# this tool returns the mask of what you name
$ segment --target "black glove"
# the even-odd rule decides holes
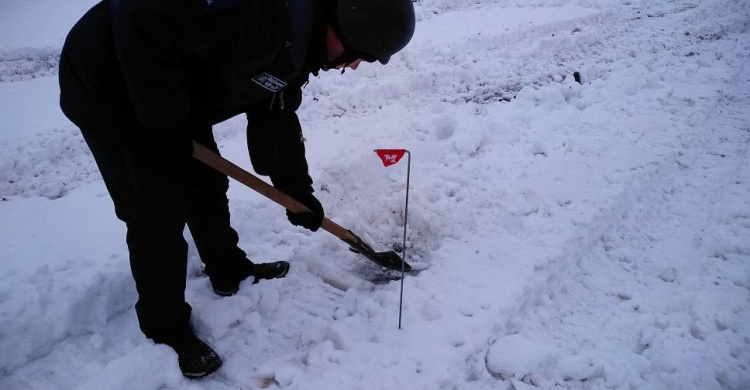
[[[289,193],[290,196],[304,205],[312,211],[298,214],[287,210],[286,213],[289,221],[294,225],[303,227],[314,232],[318,230],[321,227],[324,216],[324,211],[322,205],[312,193],[306,192],[302,192],[298,193]]]

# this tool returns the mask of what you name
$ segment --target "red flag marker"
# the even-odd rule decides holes
[[[387,167],[398,163],[401,158],[405,155],[406,151],[405,149],[376,149],[375,151],[378,155],[382,161],[385,167]]]
[[[409,186],[410,174],[411,152],[405,149],[375,149],[375,151],[382,161],[386,168],[399,162],[402,157],[406,154],[408,154],[406,189],[406,194],[404,214],[404,223],[403,244],[402,248],[404,262],[407,258],[407,249],[406,245],[407,237],[408,213]],[[405,272],[402,263],[401,278],[401,287],[399,307],[399,316],[398,329],[401,329],[402,321],[402,312],[403,296]]]

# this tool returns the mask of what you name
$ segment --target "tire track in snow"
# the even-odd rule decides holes
[[[650,388],[740,388],[749,378],[742,360],[747,361],[749,329],[738,320],[747,314],[747,258],[750,250],[736,238],[748,235],[748,187],[747,152],[750,132],[743,115],[750,103],[742,57],[749,47],[740,38],[747,35],[747,26],[737,25],[732,10],[737,4],[725,1],[727,16],[718,27],[694,22],[706,11],[678,4],[646,11],[648,18],[637,18],[623,40],[630,51],[645,43],[654,49],[632,57],[634,65],[645,66],[647,78],[665,68],[682,75],[684,87],[670,92],[668,98],[658,101],[681,131],[671,142],[681,142],[684,150],[660,162],[661,172],[657,177],[672,185],[649,178],[650,184],[636,177],[630,192],[613,203],[615,211],[598,216],[599,228],[587,230],[581,243],[570,242],[563,256],[551,262],[551,275],[525,298],[517,314],[505,323],[505,334],[517,334],[527,348],[547,365],[532,372],[517,372],[514,381],[533,383],[544,388],[556,385],[565,388],[615,388],[631,386]],[[712,226],[718,226],[734,244],[720,243],[719,255],[707,254],[703,244],[680,248],[688,236],[700,242],[700,235],[710,234]],[[662,258],[664,253],[683,253],[684,260],[700,268],[715,262],[711,257],[726,260],[710,267],[709,276],[695,279],[688,266],[681,267],[687,272],[677,273],[683,259]],[[498,370],[503,356],[499,345],[518,345],[518,339],[503,336],[488,356],[488,368]],[[694,292],[702,289],[716,302],[731,302],[708,312],[718,319],[700,318],[707,304]],[[715,342],[710,352],[722,356],[721,362],[701,363],[705,347]],[[672,18],[674,30],[653,31],[657,18]],[[717,65],[690,59],[696,52],[715,57]],[[698,169],[707,170],[698,184],[688,182]],[[686,35],[685,41],[662,40],[663,35]],[[734,205],[730,218],[722,208],[722,199]],[[693,108],[681,119],[679,100]],[[614,287],[618,282],[631,287],[633,291]],[[676,362],[670,360],[684,353],[686,357]],[[680,273],[688,280],[674,282]],[[687,347],[679,347],[687,336]],[[706,202],[714,206],[705,212]],[[658,292],[649,289],[665,285]],[[738,50],[737,56],[725,56]],[[671,298],[674,291],[680,298]]]
[[[680,168],[672,171],[660,186],[642,196],[627,212],[616,226],[606,232],[588,252],[578,257],[566,274],[571,278],[550,291],[547,299],[528,309],[531,313],[524,319],[522,332],[559,347],[564,362],[558,379],[569,379],[566,388],[628,387],[699,389],[741,389],[750,379],[750,372],[745,364],[750,358],[750,327],[743,319],[750,315],[747,298],[750,288],[750,248],[745,240],[750,234],[750,181],[749,136],[727,142],[738,147],[723,157],[714,155],[709,148],[699,151],[695,160],[681,159]]]
[[[663,179],[635,191],[636,197],[618,212],[602,217],[610,226],[603,233],[591,232],[586,245],[578,246],[560,261],[556,275],[534,296],[542,298],[526,300],[518,316],[510,320],[510,331],[548,346],[553,350],[539,353],[553,360],[553,364],[517,378],[537,385],[577,389],[618,388],[742,389],[750,380],[750,372],[746,364],[750,357],[750,326],[742,319],[750,316],[750,246],[746,243],[750,232],[750,133],[745,114],[750,107],[750,92],[738,58],[726,57],[722,64],[730,69],[728,78],[721,79],[722,65],[709,74],[696,73],[685,84],[686,91],[699,91],[707,78],[719,78],[723,83],[710,87],[719,89],[719,93],[695,98],[678,90],[676,94],[693,108],[694,117],[683,119],[683,128],[694,136],[682,139],[684,148],[675,161],[664,163]],[[737,37],[727,37],[724,41],[690,46],[705,52],[729,53],[736,48]],[[740,52],[749,50],[740,45]]]

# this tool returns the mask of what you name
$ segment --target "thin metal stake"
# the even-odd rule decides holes
[[[401,273],[400,301],[399,306],[399,320],[398,329],[402,329],[402,312],[403,296],[404,282],[405,274],[404,265],[407,259],[407,250],[406,245],[407,233],[408,211],[409,188],[410,176],[410,172],[411,154],[409,150],[405,150],[408,156],[407,165],[407,176],[406,199],[405,203],[404,224],[403,244],[402,248],[403,252],[403,259]]]

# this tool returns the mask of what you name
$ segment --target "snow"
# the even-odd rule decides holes
[[[289,225],[282,209],[235,182],[229,192],[233,223],[249,256],[256,261],[290,260],[292,267],[286,279],[243,284],[238,294],[224,299],[213,294],[195,250],[190,251],[187,299],[193,305],[193,327],[223,358],[225,365],[215,374],[199,381],[182,378],[172,350],[152,343],[140,333],[133,308],[136,296],[129,270],[123,224],[116,220],[105,188],[82,138],[57,108],[56,58],[67,30],[93,2],[78,0],[66,2],[5,0],[0,9],[0,261],[0,388],[5,389],[578,389],[746,389],[750,387],[750,107],[750,3],[730,0],[582,0],[486,1],[422,0],[417,3],[418,26],[414,41],[386,66],[364,64],[356,71],[326,73],[308,84],[301,114],[315,189],[329,217],[383,251],[402,242],[406,161],[384,169],[373,148],[407,148],[412,152],[407,259],[420,272],[404,279],[403,328],[397,329],[400,282],[372,278],[380,272],[328,233],[311,233]],[[242,118],[233,118],[214,129],[224,157],[249,168]]]
[[[63,43],[67,33],[82,15],[97,2],[92,0],[76,0],[64,5],[55,0],[37,0],[32,2],[20,0],[4,0],[0,5],[0,22],[3,38],[0,42],[0,52],[12,52],[24,49],[48,49],[55,48],[59,50]]]

